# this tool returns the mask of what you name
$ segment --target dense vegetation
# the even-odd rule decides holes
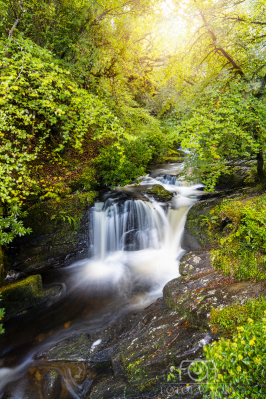
[[[205,393],[204,398],[241,398],[264,398],[266,393],[265,386],[265,337],[266,323],[265,312],[264,316],[260,320],[256,322],[250,317],[246,325],[239,327],[237,332],[234,336],[232,341],[230,340],[222,339],[211,346],[205,346],[205,355],[207,360],[215,362],[215,367],[210,369],[207,384],[204,384]],[[200,377],[204,371],[198,370]]]
[[[212,259],[212,263],[215,268],[220,269],[227,275],[232,275],[239,280],[246,280],[250,279],[259,280],[265,280],[266,274],[266,239],[265,235],[266,211],[266,199],[265,195],[229,200],[224,200],[221,205],[215,207],[211,210],[209,216],[202,222],[208,224],[208,229],[212,240],[219,244],[211,251]]]

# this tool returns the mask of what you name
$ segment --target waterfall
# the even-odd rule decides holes
[[[152,203],[139,200],[130,200],[132,199],[118,203],[108,200],[107,203],[96,203],[93,212],[93,225],[92,229],[93,243],[93,251],[94,257],[103,259],[111,252],[128,250],[132,251],[150,248],[160,248],[167,222],[165,213],[157,210]]]
[[[178,261],[182,252],[181,241],[188,210],[196,201],[195,196],[200,185],[184,187],[169,184],[170,178],[174,181],[175,176],[169,176],[168,183],[160,183],[175,193],[170,204],[163,204],[148,196],[147,200],[133,199],[121,199],[119,195],[115,198],[111,196],[104,202],[96,202],[91,215],[91,246],[93,257],[73,264],[72,268],[80,268],[80,273],[76,272],[76,282],[73,286],[74,290],[80,285],[87,284],[90,290],[117,289],[120,294],[128,295],[138,287],[144,287],[150,299],[159,295],[165,283],[171,279],[179,276]],[[148,178],[141,183],[155,184],[155,179]],[[127,189],[132,190],[132,186]]]

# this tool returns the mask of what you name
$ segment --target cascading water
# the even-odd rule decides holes
[[[165,225],[165,216],[160,212],[156,211],[153,205],[149,202],[145,202],[141,200],[128,200],[121,202],[114,203],[108,199],[106,203],[96,203],[93,214],[93,249],[94,257],[104,259],[108,253],[117,251],[130,250],[141,250],[147,248],[159,248],[163,237],[163,232]]]
[[[162,177],[161,176],[156,178],[156,180],[157,180],[162,183],[167,184],[174,185],[176,184],[176,180],[177,180],[176,176],[170,175],[166,174],[168,175],[166,175]]]
[[[99,331],[112,321],[112,314],[118,316],[122,311],[140,308],[148,304],[161,295],[163,286],[170,280],[179,276],[178,267],[178,262],[182,253],[181,240],[188,210],[195,202],[201,185],[187,186],[180,186],[176,176],[166,175],[162,178],[153,179],[148,177],[142,180],[139,186],[145,188],[146,198],[133,200],[131,194],[137,189],[133,186],[129,186],[122,189],[127,198],[112,195],[104,202],[96,202],[91,214],[91,246],[93,257],[79,261],[64,269],[67,292],[65,298],[71,298],[71,302],[56,306],[59,308],[54,311],[54,320],[66,312],[67,319],[62,319],[62,325],[72,317],[71,328],[66,331],[57,328],[53,334],[49,333],[46,340],[31,349],[27,355],[15,363],[16,367],[0,369],[0,395],[4,392],[7,384],[10,390],[10,397],[14,399],[17,394],[15,390],[13,395],[10,385],[14,381],[22,381],[27,371],[34,366],[34,358],[39,353],[54,345],[59,341],[77,333]],[[84,312],[87,308],[86,299],[88,295],[98,298],[116,298],[115,305],[110,306],[104,305],[101,316]],[[163,204],[156,201],[149,195],[149,187],[159,183],[168,190],[175,193],[170,204]],[[2,351],[1,355],[4,361],[12,347],[6,351]],[[75,310],[75,301],[83,301],[84,304]],[[73,382],[66,381],[66,386],[71,385],[74,393]],[[72,394],[73,397],[80,398],[79,394]],[[70,317],[70,308],[73,312]],[[42,320],[45,316],[41,314]]]

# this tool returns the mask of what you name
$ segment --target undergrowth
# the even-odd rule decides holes
[[[205,392],[203,398],[209,398],[213,399],[222,398],[237,398],[245,399],[249,398],[264,399],[266,394],[265,378],[266,374],[266,366],[265,368],[266,354],[265,338],[266,328],[266,319],[265,317],[256,322],[251,318],[248,319],[246,324],[237,328],[237,333],[235,333],[232,340],[222,338],[221,340],[210,345],[204,346],[204,355],[205,359],[201,362],[194,362],[193,370],[198,376],[198,382],[201,382],[201,386]],[[206,375],[206,365],[207,367],[208,372]]]
[[[238,304],[234,304],[223,309],[212,309],[210,315],[210,321],[212,332],[221,334],[225,336],[230,337],[236,332],[238,327],[243,325],[247,323],[249,318],[251,318],[256,322],[260,320],[263,316],[266,309],[266,300],[263,296],[253,300],[248,300],[244,305]]]
[[[266,196],[256,197],[250,199],[242,199],[224,200],[222,204],[214,208],[205,220],[208,225],[210,237],[218,243],[218,248],[211,251],[211,260],[214,267],[221,270],[227,275],[232,275],[239,280],[247,280],[251,279],[259,281],[266,279],[266,232],[265,228],[266,222]]]

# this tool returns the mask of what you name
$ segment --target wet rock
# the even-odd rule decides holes
[[[244,188],[238,191],[228,190],[224,190],[219,192],[203,194],[199,197],[202,198],[194,205],[190,209],[187,215],[187,220],[185,225],[183,237],[182,242],[182,247],[187,251],[193,251],[198,249],[211,243],[210,237],[208,233],[208,227],[207,223],[204,223],[204,219],[208,216],[211,210],[216,206],[220,205],[224,199],[231,199],[241,197],[244,195],[251,194],[251,196],[253,192],[250,188]]]
[[[1,304],[6,310],[6,316],[16,313],[21,310],[29,306],[38,302],[42,299],[43,289],[42,284],[42,280],[40,275],[34,275],[22,280],[3,287],[2,287],[0,291],[2,295],[2,300]]]
[[[179,367],[180,363],[185,359],[189,361],[202,356],[202,346],[213,339],[210,334],[188,325],[183,317],[180,317],[178,313],[167,308],[162,298],[160,298],[154,303],[136,315],[132,315],[121,335],[117,337],[116,346],[111,358],[114,377],[99,383],[92,389],[91,398],[113,398],[117,397],[140,398],[166,398],[167,394],[159,396],[158,394],[161,384],[167,383],[167,375],[169,374],[171,366]],[[191,379],[184,370],[181,380],[183,385]],[[194,394],[189,396],[191,398],[197,397]],[[103,347],[109,343],[102,342]]]
[[[56,285],[44,290],[42,284],[42,280],[41,275],[35,275],[27,277],[27,278],[5,286],[0,289],[0,292],[2,296],[1,306],[5,308],[5,318],[8,318],[24,310],[48,300],[49,299],[58,295],[61,293],[61,285]]]
[[[5,265],[6,269],[13,269],[26,273],[51,267],[57,267],[88,256],[89,251],[88,232],[89,216],[88,209],[97,194],[93,192],[70,196],[58,202],[54,201],[41,202],[34,205],[27,210],[28,215],[24,220],[25,227],[33,229],[31,233],[23,237],[17,237],[7,249],[5,260]]]
[[[125,397],[125,395],[131,395],[135,393],[135,391],[132,387],[128,387],[126,382],[115,379],[113,378],[115,377],[110,377],[110,378],[98,384],[93,390],[93,391],[90,396],[90,399],[97,399],[102,398],[100,399],[118,398],[116,399],[121,398],[121,399]]]
[[[45,375],[42,381],[42,394],[44,399],[59,399],[62,390],[61,377],[60,373],[56,370],[54,369],[50,369]]]
[[[208,252],[212,249],[211,245],[206,247],[202,248],[197,249],[199,250],[192,251],[186,254],[182,259],[179,266],[179,272],[181,276],[191,276],[202,273],[205,273],[213,270],[211,263],[210,256],[210,252]]]
[[[173,196],[173,193],[172,193],[167,190],[162,186],[160,184],[156,184],[150,189],[145,192],[150,196],[152,196],[155,200],[163,202],[167,202],[171,200]]]
[[[61,341],[56,345],[48,350],[44,353],[38,355],[38,358],[44,358],[49,361],[88,361],[90,354],[91,342],[90,337],[86,334],[79,335],[75,335],[65,340]]]
[[[185,317],[188,323],[192,326],[204,329],[209,329],[209,316],[212,308],[219,309],[237,303],[243,304],[249,299],[257,298],[261,295],[266,295],[266,288],[265,282],[257,282],[249,281],[237,282],[232,276],[225,276],[219,271],[211,269],[209,250],[202,250],[188,255],[182,262],[182,277],[173,280],[167,283],[163,290],[163,295],[165,302],[169,308],[176,311],[179,315]]]
[[[228,189],[243,187],[247,185],[254,185],[259,183],[258,177],[252,175],[252,167],[255,167],[257,161],[253,160],[240,160],[236,161],[232,161],[228,162],[230,169],[230,174],[222,174],[218,180],[217,184],[217,188],[222,189]]]

